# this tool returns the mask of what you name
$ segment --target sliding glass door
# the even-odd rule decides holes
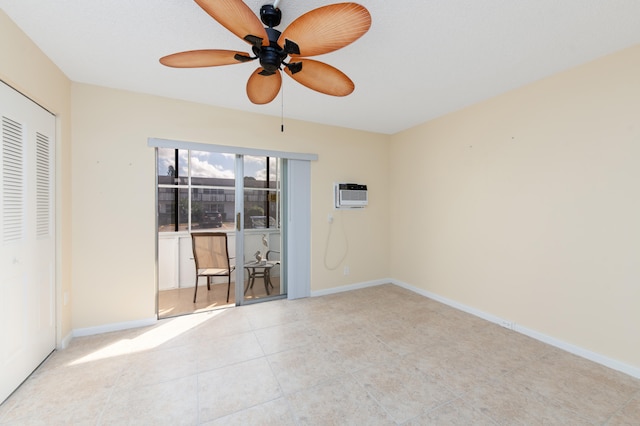
[[[174,316],[236,304],[241,304],[286,296],[287,288],[282,271],[285,261],[282,239],[282,169],[285,161],[275,157],[203,151],[187,149],[157,148],[158,281],[159,285],[158,312],[160,317]],[[227,235],[228,251],[235,269],[227,301],[227,277],[214,277],[211,281],[211,290],[206,290],[207,278],[196,276],[194,258],[191,246],[191,234],[198,232],[222,232]],[[196,282],[200,287],[194,298]]]
[[[237,287],[236,293],[240,296],[237,301],[240,304],[249,303],[260,300],[280,297],[287,294],[287,287],[282,272],[285,261],[282,239],[282,174],[283,160],[273,157],[246,155],[238,155],[236,172],[243,179],[237,181],[237,204],[238,210],[236,220],[240,222],[236,230],[242,237],[242,247],[237,247],[237,256],[242,252],[242,262],[243,288],[241,293]]]

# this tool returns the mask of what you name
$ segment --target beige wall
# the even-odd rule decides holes
[[[390,203],[395,206],[391,223],[391,276],[403,282],[558,339],[636,367],[640,367],[640,308],[640,108],[640,45],[402,132],[392,137],[390,171]]]
[[[387,249],[388,245],[388,136],[287,120],[285,132],[280,133],[280,119],[163,98],[75,83],[72,88],[73,146],[72,166],[73,182],[73,329],[151,318],[155,315],[155,205],[155,150],[146,146],[149,137],[318,154],[319,160],[311,166],[312,194],[312,291],[388,277]],[[344,276],[341,268],[334,271],[324,268],[323,259],[328,228],[327,215],[332,212],[332,183],[343,180],[363,182],[371,187],[371,202],[369,208],[355,212],[336,213],[335,230],[345,221],[350,239],[346,262],[350,267],[350,276]],[[333,254],[343,250],[343,240],[335,239],[331,248]]]
[[[56,226],[57,238],[57,274],[56,279],[58,287],[58,343],[71,332],[71,309],[72,297],[65,306],[63,299],[65,292],[71,297],[71,191],[70,158],[71,154],[70,107],[70,89],[71,83],[66,77],[32,42],[7,16],[4,11],[0,10],[0,79],[42,105],[57,116],[56,179],[57,196],[56,201],[57,222]]]

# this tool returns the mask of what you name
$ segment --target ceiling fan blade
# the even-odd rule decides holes
[[[279,39],[279,43],[282,47],[287,39],[296,43],[300,50],[299,55],[291,52],[291,56],[314,56],[332,52],[348,45],[359,38],[368,31],[371,25],[371,16],[366,8],[356,3],[349,2],[329,5],[318,8],[304,14],[295,20],[284,30]]]
[[[251,44],[255,44],[255,37],[262,38],[262,45],[270,45],[267,34],[259,19],[242,0],[195,0],[198,5],[223,26],[240,38]],[[253,36],[253,38],[246,39],[249,36]]]
[[[282,77],[280,71],[276,71],[275,73],[268,75],[260,74],[263,72],[263,68],[259,67],[250,77],[247,83],[247,94],[251,102],[255,104],[266,104],[272,101],[276,97],[279,92],[281,87]]]
[[[301,59],[297,62],[303,66],[299,72],[292,72],[289,67],[285,68],[285,72],[298,82],[306,87],[324,94],[335,96],[346,96],[354,92],[355,86],[351,79],[342,72],[334,67],[325,63],[310,59]]]
[[[160,59],[160,63],[166,66],[180,68],[187,68],[206,67],[226,65],[241,63],[252,59],[247,53],[238,51],[208,49],[206,50],[196,50],[181,52],[165,56]]]

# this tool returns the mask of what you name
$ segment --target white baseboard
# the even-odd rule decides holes
[[[520,333],[568,352],[626,374],[633,377],[640,379],[640,368],[632,366],[622,362],[568,343],[531,329],[514,324],[513,330]]]
[[[563,341],[556,338],[528,328],[519,325],[496,316],[484,312],[438,295],[433,293],[396,280],[389,280],[387,281],[404,288],[462,311],[502,326],[573,354],[621,372],[636,378],[640,378],[640,367],[633,366]]]
[[[311,291],[311,297],[323,296],[333,294],[359,289],[385,284],[394,282],[390,279],[382,279],[384,280],[379,280],[357,283],[339,287],[335,287],[316,291]]]
[[[510,322],[496,316],[484,312],[460,303],[450,299],[445,298],[439,295],[413,286],[397,280],[391,280],[390,282],[401,287],[419,294],[459,310],[473,315],[488,321],[502,326],[508,328],[512,328]]]
[[[57,349],[62,350],[66,349],[69,345],[73,337],[73,331],[71,331],[64,337],[62,339]]]
[[[92,327],[73,329],[73,337],[77,337],[86,336],[110,332],[142,327],[153,325],[158,321],[156,317],[144,319],[139,320],[108,324]]]

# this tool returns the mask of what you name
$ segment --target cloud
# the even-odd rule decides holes
[[[262,169],[260,169],[254,172],[254,176],[257,180],[266,181],[266,168]],[[276,181],[277,177],[275,171],[271,170],[270,171],[270,181],[272,182]]]
[[[218,164],[211,164],[206,160],[204,161],[197,157],[192,156],[191,161],[192,176],[197,177],[224,178],[234,179],[234,170],[225,169],[222,165]]]
[[[227,153],[217,153],[201,151],[191,151],[191,174],[195,177],[203,177],[233,179],[235,175],[235,155]],[[262,181],[266,181],[266,157],[254,156],[244,156],[245,176],[250,176]],[[158,172],[161,176],[167,174],[169,166],[174,165],[175,160],[174,156],[176,152],[172,149],[161,149],[158,150]],[[178,162],[180,176],[188,176],[188,156],[189,152],[186,150],[178,150],[179,156]],[[275,181],[277,177],[273,161],[270,170],[270,180]]]
[[[191,151],[191,175],[195,177],[223,178],[230,179],[234,178],[234,154],[225,154],[200,151]],[[188,151],[184,150],[179,150],[179,156],[180,172],[181,176],[187,176],[188,172]]]

